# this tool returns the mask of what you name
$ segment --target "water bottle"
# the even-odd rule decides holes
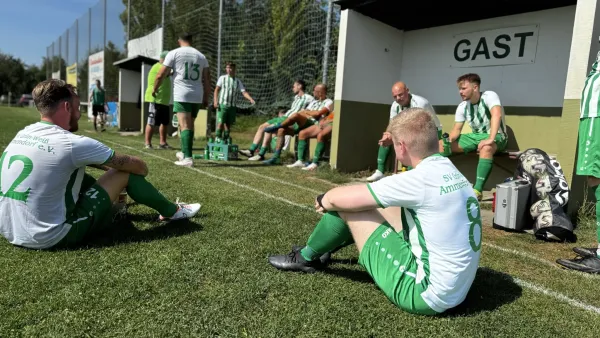
[[[178,128],[178,121],[177,114],[174,114],[172,120],[172,125],[174,128]]]
[[[451,155],[451,143],[449,139],[449,135],[448,133],[444,133],[442,136],[444,155],[444,156],[448,156]]]

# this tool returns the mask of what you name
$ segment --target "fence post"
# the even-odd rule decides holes
[[[161,3],[161,28],[163,28],[163,34],[164,36],[164,31],[165,13],[165,0],[162,0]]]
[[[79,23],[78,25],[79,20],[77,19],[76,18],[75,25],[75,63],[79,63],[79,56],[78,52],[79,48]],[[79,66],[75,67],[78,68]]]
[[[69,29],[67,29],[66,32],[66,50],[65,63],[67,67],[69,63]],[[66,72],[65,75],[66,76]],[[66,81],[66,77],[65,78]]]
[[[128,47],[128,43],[131,39],[130,34],[130,30],[131,12],[131,0],[128,0],[127,7],[127,38],[126,47],[127,57],[129,54]]]
[[[219,14],[218,35],[218,42],[217,69],[217,80],[219,76],[220,78],[221,72],[221,56],[222,34],[222,28],[223,6],[223,0],[219,0]]]
[[[103,19],[104,23],[103,28],[103,49],[106,50],[107,40],[107,0],[104,0],[104,4]],[[106,56],[105,54],[104,59],[105,65],[106,63]],[[107,67],[103,68],[106,69],[106,68]]]
[[[328,73],[328,63],[330,47],[331,25],[333,9],[333,0],[328,0],[328,7],[326,25],[326,32],[324,48],[323,62],[323,66],[322,83],[327,85]]]
[[[91,44],[92,28],[92,11],[91,6],[88,11],[89,16],[88,25],[88,60],[92,50]]]

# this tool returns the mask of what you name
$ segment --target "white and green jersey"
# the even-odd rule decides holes
[[[174,70],[173,79],[174,88],[173,93],[173,99],[175,102],[196,103],[202,103],[204,91],[202,78],[203,70],[209,67],[208,61],[204,55],[193,47],[185,46],[173,50],[168,53],[165,58],[162,64]]]
[[[290,109],[286,112],[284,116],[288,117],[294,113],[298,112],[302,110],[305,110],[310,103],[314,100],[314,97],[308,94],[303,94],[305,95],[297,95],[295,96]]]
[[[314,100],[307,106],[306,110],[309,111],[320,111],[324,108],[326,108],[329,114],[333,109],[333,101],[327,98],[323,100]],[[318,120],[319,118],[315,119]]]
[[[479,102],[473,105],[470,101],[462,101],[457,108],[455,115],[455,122],[463,123],[468,121],[473,133],[489,134],[491,127],[491,109],[496,106],[500,106],[501,110],[501,120],[498,134],[506,135],[505,113],[498,96],[494,91],[486,91],[481,94]]]
[[[218,104],[232,107],[236,107],[237,105],[238,92],[245,92],[246,90],[243,84],[239,78],[235,78],[228,75],[224,75],[218,78],[217,87],[220,87],[218,99]]]
[[[71,225],[64,223],[74,209],[78,200],[86,165],[95,164],[103,164],[113,156],[114,151],[96,140],[73,134],[55,125],[42,122],[38,122],[25,128],[19,132],[3,152],[0,161],[0,225],[0,232],[12,244],[35,249],[49,248],[58,243],[71,230]]]
[[[598,67],[600,56],[600,52],[598,52],[596,60],[592,66],[591,70],[587,77],[582,93],[580,107],[580,118],[594,117],[598,117],[598,113],[600,100],[600,72],[598,71]]]
[[[475,277],[480,259],[482,240],[482,225],[479,205],[469,181],[459,171],[448,158],[436,154],[424,159],[414,169],[400,175],[389,176],[369,185],[369,189],[380,207],[400,207],[404,237],[409,243],[417,265],[416,273],[406,273],[406,276],[415,279],[416,284],[427,283],[427,287],[420,297],[435,311],[442,312],[459,304],[465,299]]]
[[[410,93],[411,98],[408,106],[404,107],[395,101],[392,104],[390,111],[390,120],[392,119],[405,109],[412,108],[421,108],[433,114],[435,120],[434,121],[438,129],[438,130],[442,130],[442,126],[440,121],[436,114],[434,109],[427,99],[421,96]]]

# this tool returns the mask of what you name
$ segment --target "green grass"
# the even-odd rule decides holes
[[[3,240],[0,244],[0,336],[91,336],[320,337],[341,336],[364,337],[432,336],[449,337],[538,337],[561,336],[594,337],[600,330],[599,314],[589,310],[600,307],[599,279],[547,266],[559,257],[572,257],[571,245],[537,242],[531,235],[507,233],[490,228],[490,211],[485,212],[484,243],[480,270],[465,303],[455,310],[436,319],[406,314],[392,305],[357,264],[357,253],[352,246],[339,252],[329,270],[312,275],[278,272],[265,260],[269,254],[287,252],[292,244],[304,243],[319,218],[310,208],[317,193],[328,190],[338,182],[350,182],[355,176],[324,169],[312,174],[280,167],[264,167],[243,161],[223,163],[196,161],[196,170],[173,166],[175,151],[144,151],[142,137],[124,137],[110,131],[102,134],[93,133],[90,124],[81,123],[81,134],[98,138],[118,151],[138,155],[148,162],[150,170],[149,180],[170,198],[203,203],[201,213],[193,221],[161,225],[156,222],[157,213],[144,206],[130,203],[128,219],[119,221],[87,245],[76,250],[43,252],[12,247]],[[4,148],[20,128],[38,119],[34,110],[0,108],[0,147]],[[581,246],[595,244],[595,229],[587,224],[577,229]],[[253,132],[250,122],[241,119],[243,133],[234,133],[233,138],[243,146],[248,145]],[[560,296],[568,297],[588,306],[588,311],[569,302]],[[288,181],[291,186],[273,180]]]

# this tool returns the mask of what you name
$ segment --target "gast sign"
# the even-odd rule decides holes
[[[464,34],[454,36],[453,53],[451,67],[467,67],[490,66],[518,64],[534,63],[537,49],[539,25],[511,27]]]

